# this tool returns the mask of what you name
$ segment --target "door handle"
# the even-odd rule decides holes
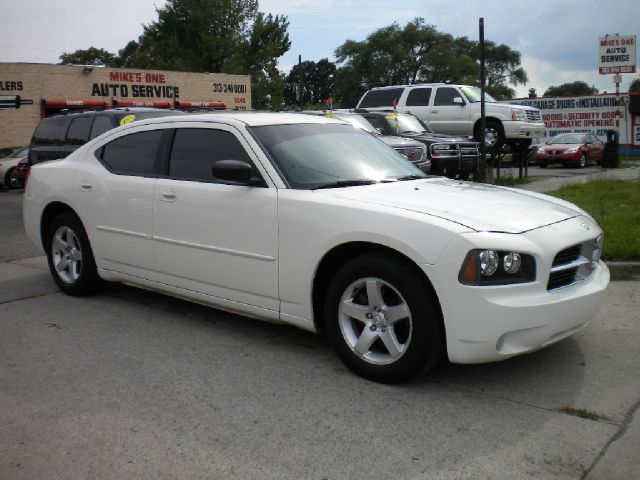
[[[176,193],[174,190],[166,189],[168,190],[163,190],[161,194],[161,198],[163,201],[170,202],[175,202],[177,197]]]
[[[92,188],[92,184],[85,182],[84,182],[80,184],[80,189],[83,191],[90,191]]]
[[[439,110],[435,109],[430,112],[432,113],[438,113],[438,111]]]

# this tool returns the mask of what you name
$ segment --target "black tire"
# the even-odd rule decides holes
[[[545,163],[542,163],[538,164],[539,167],[543,169],[546,169],[548,166],[549,165]]]
[[[14,168],[9,178],[9,188],[16,189],[23,188],[24,186],[22,180],[18,177]]]
[[[444,349],[444,338],[441,315],[434,295],[423,278],[406,262],[385,254],[365,254],[348,262],[337,272],[328,289],[325,302],[325,327],[328,336],[339,356],[350,369],[362,377],[381,383],[396,383],[405,381],[432,367],[442,357]],[[356,349],[365,351],[356,354]],[[395,348],[388,348],[390,344]]]
[[[92,250],[86,232],[79,219],[70,212],[63,212],[55,217],[48,228],[45,240],[45,249],[50,270],[55,282],[62,291],[72,296],[84,296],[96,292],[101,286],[102,282],[98,274]]]
[[[15,170],[15,167],[11,167],[6,173],[3,182],[4,180],[4,186],[8,188],[8,189],[12,189],[16,188],[16,187],[12,185],[11,178],[12,177]]]
[[[581,169],[586,167],[587,165],[587,157],[585,153],[582,153],[580,156],[578,165],[576,167]]]
[[[479,126],[478,126],[475,137],[478,142],[484,141],[486,149],[489,151],[499,151],[504,144],[506,139],[503,126],[500,122],[490,120],[486,122],[484,135],[481,135]]]

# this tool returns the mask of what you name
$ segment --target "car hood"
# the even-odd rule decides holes
[[[546,150],[564,150],[569,148],[573,148],[581,145],[579,144],[548,144],[543,147]]]
[[[567,202],[552,197],[519,190],[483,184],[456,181],[441,177],[419,180],[377,184],[373,185],[321,190],[316,192],[350,200],[406,210],[433,216],[454,222],[476,231],[485,231],[511,233],[521,233],[579,216],[584,213],[577,207]]]
[[[397,136],[377,136],[377,138],[382,141],[389,146],[393,148],[421,147],[424,145],[419,141],[408,138]]]
[[[438,134],[434,133],[422,134],[411,134],[407,133],[402,135],[406,138],[417,140],[422,142],[435,143],[476,143],[471,138],[467,137],[459,137],[448,135]]]

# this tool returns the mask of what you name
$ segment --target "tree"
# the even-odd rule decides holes
[[[629,87],[629,93],[640,93],[640,77],[632,81]]]
[[[320,105],[324,105],[326,99],[332,96],[334,88],[336,68],[334,63],[325,58],[317,62],[311,61],[307,61],[294,65],[286,78],[284,89],[284,103],[288,106],[296,106],[300,104],[296,92],[296,87],[300,80],[300,71],[302,68],[303,78],[302,103],[312,108]]]
[[[546,97],[581,96],[590,95],[598,93],[598,90],[593,86],[589,86],[585,81],[577,81],[570,83],[565,83],[558,86],[551,86],[544,92],[543,96]]]
[[[158,19],[145,26],[143,33],[137,41],[131,41],[119,53],[119,60],[122,65],[130,68],[155,69],[200,72],[249,74],[252,78],[252,98],[254,108],[278,108],[282,103],[282,90],[284,81],[281,74],[277,69],[277,59],[289,50],[290,44],[287,29],[289,24],[286,16],[264,14],[258,11],[258,0],[167,0],[165,7],[157,9]]]
[[[67,65],[71,64],[76,65],[102,65],[110,67],[115,67],[119,66],[118,57],[115,55],[103,49],[99,49],[92,46],[87,49],[79,49],[72,53],[68,53],[64,52],[59,58],[61,60],[60,64]]]
[[[363,42],[348,40],[336,49],[335,54],[339,68],[336,73],[336,97],[343,104],[354,105],[364,91],[373,87],[402,84],[443,82],[479,85],[479,43],[464,37],[456,38],[451,35],[438,31],[434,26],[425,24],[424,19],[417,18],[402,27],[396,22],[373,32]],[[510,98],[516,93],[508,85],[527,84],[526,72],[520,67],[520,54],[506,46],[486,41],[485,50],[487,70],[487,90],[500,98]]]
[[[509,99],[513,98],[517,92],[508,85],[526,85],[528,78],[526,73],[520,65],[521,60],[520,53],[511,49],[506,45],[497,45],[491,41],[485,41],[486,91],[498,100]],[[478,58],[479,56],[479,45],[478,48]]]

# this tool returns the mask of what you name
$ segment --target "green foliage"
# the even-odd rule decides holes
[[[604,239],[603,258],[607,260],[640,260],[640,181],[627,182],[607,180],[568,186],[548,194],[562,198],[576,204],[592,215],[604,231]]]
[[[640,93],[640,77],[638,78],[633,80],[630,85],[629,88],[629,92],[632,93]]]
[[[297,106],[301,103],[296,94],[296,87],[300,82],[300,71],[302,70],[303,78],[302,103],[309,105],[323,107],[327,99],[331,97],[334,89],[336,68],[334,63],[325,58],[317,62],[311,61],[305,61],[298,65],[294,65],[286,78],[286,82],[284,86],[284,102],[286,106]]]
[[[120,66],[118,57],[115,55],[103,49],[100,49],[93,47],[86,49],[79,49],[72,53],[64,53],[59,57],[60,61],[60,64],[69,65],[102,65],[110,67],[116,67]]]
[[[543,96],[547,97],[580,96],[596,94],[599,91],[594,87],[589,85],[583,81],[576,81],[571,83],[565,83],[558,86],[551,86],[544,92]]]
[[[216,73],[220,72],[251,75],[253,108],[264,109],[278,108],[282,105],[283,75],[277,70],[277,59],[289,50],[290,43],[287,31],[289,24],[286,17],[258,12],[258,0],[168,0],[163,8],[157,9],[158,19],[145,26],[144,31],[137,41],[130,41],[119,53],[120,66],[132,68]]]
[[[434,26],[425,24],[424,19],[417,18],[402,27],[396,22],[375,31],[362,42],[348,40],[335,50],[337,63],[341,65],[336,74],[336,97],[342,104],[355,105],[364,91],[373,87],[390,85],[441,82],[479,85],[479,43],[464,37],[455,38],[451,35],[438,31]],[[487,90],[499,98],[512,98],[515,93],[508,85],[526,84],[527,78],[526,72],[520,67],[520,54],[505,45],[497,45],[493,42],[485,42]]]

